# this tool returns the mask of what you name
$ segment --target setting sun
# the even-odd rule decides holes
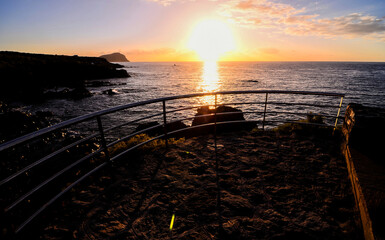
[[[231,30],[225,23],[218,20],[204,20],[197,24],[194,29],[189,40],[188,47],[196,52],[200,56],[201,60],[206,61],[217,61],[223,54],[232,50],[235,48],[235,43],[233,35]]]

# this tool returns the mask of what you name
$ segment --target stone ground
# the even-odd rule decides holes
[[[184,143],[172,146],[167,153],[161,150],[141,156],[134,164],[128,164],[129,159],[124,159],[111,169],[110,176],[100,176],[100,180],[106,177],[108,184],[93,184],[85,188],[75,197],[69,211],[59,212],[40,234],[40,238],[51,239],[69,238],[90,239],[362,239],[362,232],[356,224],[359,218],[354,208],[354,201],[344,159],[339,153],[339,143],[329,138],[270,132],[257,132],[253,133],[240,132],[219,135],[217,142],[218,150],[217,154],[219,187],[217,187],[216,168],[216,161],[213,136],[209,135],[188,139]],[[169,230],[172,214],[176,214],[173,230]]]

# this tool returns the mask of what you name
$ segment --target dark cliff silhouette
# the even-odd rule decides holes
[[[13,52],[8,52],[2,51],[0,54],[0,99],[5,100],[40,100],[43,96],[44,90],[59,87],[84,88],[84,84],[85,80],[112,78],[130,77],[124,69],[119,70],[122,66],[118,64],[109,63],[104,58],[55,55],[36,54]]]
[[[117,53],[108,54],[100,56],[100,58],[103,58],[110,62],[129,62],[129,61],[123,54],[116,52]]]

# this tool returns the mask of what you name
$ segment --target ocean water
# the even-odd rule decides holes
[[[52,111],[61,121],[96,111],[116,106],[160,97],[205,92],[239,90],[272,90],[335,92],[345,94],[341,112],[342,116],[348,103],[360,103],[368,106],[385,107],[385,63],[328,62],[221,62],[217,63],[187,62],[164,62],[158,63],[131,62],[122,64],[132,77],[119,79],[108,79],[115,86],[93,87],[88,88],[94,94],[92,97],[79,100],[50,100],[40,104],[23,106],[24,110],[31,112],[42,111]],[[325,109],[309,108],[302,106],[293,107],[268,105],[268,111],[289,111],[301,113],[312,112],[327,115],[336,115],[340,99],[320,96],[280,95],[269,95],[268,102],[306,103],[327,104],[337,107],[333,109]],[[130,120],[150,114],[161,112],[162,108],[161,104],[154,104],[110,115],[104,118],[104,123],[112,126],[121,122]],[[201,97],[167,102],[167,110],[173,110],[183,107],[210,104],[214,103],[214,97]],[[241,102],[264,102],[265,94],[249,95],[227,95],[218,97],[218,103]],[[266,120],[293,120],[303,117],[303,115],[268,114]],[[168,115],[168,120],[191,117],[195,114],[195,110],[187,110]],[[245,111],[263,111],[263,104],[249,104],[247,105],[233,105]],[[114,95],[101,94],[106,89],[115,89],[118,94]],[[260,119],[262,114],[246,114],[247,119]],[[335,120],[331,119],[330,124]]]

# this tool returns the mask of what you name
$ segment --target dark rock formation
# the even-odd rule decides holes
[[[116,52],[117,53],[108,54],[100,56],[100,58],[103,58],[110,62],[129,62],[129,61],[123,54]]]
[[[35,101],[44,100],[44,90],[57,87],[66,87],[82,89],[85,85],[85,80],[112,78],[129,77],[128,73],[124,70],[117,70],[123,66],[110,63],[104,59],[95,57],[89,57],[67,56],[21,53],[15,52],[0,52],[0,79],[2,87],[0,89],[0,98],[4,100],[18,100]]]
[[[114,95],[118,94],[118,91],[114,89],[107,89],[109,90],[105,90],[101,93],[109,95]]]
[[[228,121],[244,121],[245,119],[241,110],[232,107],[220,105],[215,109],[209,109],[207,106],[198,108],[194,120],[193,118],[192,126],[196,126],[204,124],[213,123],[215,122],[215,118],[217,123]],[[233,122],[235,123],[217,124],[217,132],[231,131],[235,131],[245,129],[251,129],[257,126],[252,122],[245,122],[241,123]],[[209,133],[214,131],[214,126],[204,126],[206,127],[199,128],[194,131],[195,135],[200,135],[205,133]],[[209,116],[203,116],[207,114]],[[217,115],[215,116],[215,112]]]
[[[70,98],[75,99],[81,99],[83,98],[92,96],[92,93],[87,90],[86,88],[82,87],[78,88],[76,88],[69,93]]]
[[[6,104],[0,102],[0,143],[10,140],[28,133],[41,129],[50,125],[50,120],[52,117],[52,112],[38,112],[34,115],[27,113],[8,108]]]
[[[202,124],[213,123],[215,122],[215,118],[214,113],[217,113],[216,120],[217,122],[230,121],[245,120],[245,119],[241,110],[227,106],[219,106],[215,109],[210,109],[206,106],[198,108],[197,113],[192,123],[192,126],[200,125]],[[211,114],[213,115],[200,117],[200,116],[204,115],[208,115],[206,114]],[[223,113],[228,113],[230,114],[221,114]]]
[[[118,83],[107,81],[90,80],[88,81],[86,81],[85,84],[86,87],[94,87],[111,86],[119,86],[126,85],[128,84],[124,82],[122,83]]]
[[[78,88],[73,89],[75,90],[70,90],[67,88],[63,90],[59,91],[49,91],[44,94],[44,98],[47,99],[72,99],[76,100],[92,96],[92,93],[89,91],[84,87],[80,87]]]

